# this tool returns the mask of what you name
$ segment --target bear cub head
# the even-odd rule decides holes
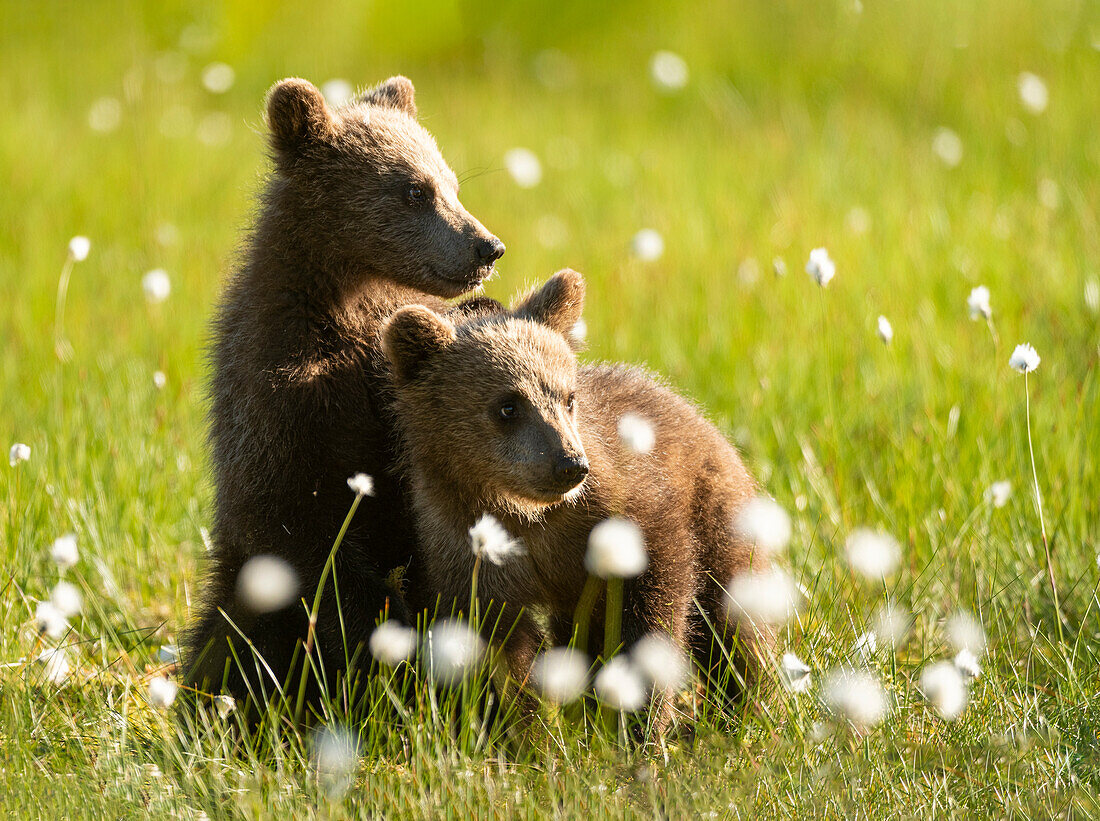
[[[383,330],[382,343],[396,382],[396,409],[414,473],[432,477],[436,485],[456,492],[464,504],[535,519],[548,507],[578,496],[590,469],[578,430],[577,359],[567,338],[582,313],[585,287],[581,274],[565,269],[522,299],[509,311],[476,316],[457,325],[423,306],[407,306],[392,314]]]
[[[505,252],[504,244],[465,209],[458,199],[459,181],[442,156],[433,138],[417,121],[413,85],[407,78],[396,76],[338,108],[330,108],[319,89],[303,79],[285,79],[274,86],[267,97],[267,120],[279,184],[275,190],[289,225],[307,225],[310,235],[302,238],[347,279],[375,275],[446,299],[473,289],[492,273],[495,261]],[[321,225],[325,236],[315,235]],[[342,284],[355,288],[355,281]]]

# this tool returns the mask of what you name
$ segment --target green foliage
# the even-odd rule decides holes
[[[7,5],[0,37],[0,162],[7,195],[0,199],[0,433],[31,446],[31,460],[0,474],[0,806],[17,817],[491,816],[608,814],[626,816],[1094,816],[1100,780],[1100,622],[1098,618],[1100,317],[1083,296],[1100,271],[1097,7],[1073,0],[892,3],[757,1],[739,4],[359,4],[55,2]],[[307,765],[309,738],[242,742],[212,715],[191,735],[145,702],[160,645],[174,642],[197,588],[211,506],[203,431],[206,327],[266,166],[260,101],[268,85],[286,74],[370,84],[399,71],[415,80],[422,117],[463,181],[463,202],[509,246],[487,293],[503,298],[567,265],[587,274],[590,357],[644,362],[698,402],[742,450],[766,489],[796,517],[788,564],[810,598],[781,641],[813,667],[814,688],[804,697],[778,693],[742,722],[706,709],[693,737],[640,751],[575,716],[541,713],[536,743],[514,747],[465,729],[461,745],[423,686],[377,675],[365,683],[367,714],[357,729],[361,760],[353,789],[333,799]],[[908,606],[916,622],[905,644],[872,660],[887,686],[892,715],[867,735],[832,727],[817,698],[825,671],[860,660],[852,645],[886,599]],[[980,616],[990,641],[967,711],[951,724],[931,712],[916,687],[923,663],[950,655],[943,624],[959,608]],[[84,615],[73,622],[73,674],[62,688],[44,683],[32,618],[58,577],[47,548],[63,532],[77,533],[82,559],[66,576],[84,592]],[[1044,361],[1029,379],[1036,456],[1062,609],[1064,642],[1059,642],[1029,474],[1022,379],[1006,366],[1013,345],[1031,341]],[[862,525],[885,528],[903,544],[903,567],[882,591],[855,579],[842,559],[846,534]],[[91,237],[91,255],[73,269],[64,318],[73,360],[57,361],[53,326],[58,279],[72,234]],[[646,66],[658,48],[681,53],[692,72],[686,89],[669,95],[654,89]],[[543,182],[528,191],[511,182],[501,157],[520,145],[542,158]],[[837,262],[837,277],[823,292],[801,271],[810,249],[822,244]],[[1019,102],[1019,72],[1038,73],[1050,89],[1049,108],[1034,115]],[[648,264],[630,256],[631,236],[646,226],[664,235],[664,257]],[[967,318],[965,296],[979,283],[993,291],[993,329]],[[202,68],[215,60],[233,65],[237,82],[223,95],[202,88]],[[168,302],[147,306],[140,277],[157,266],[172,276]],[[939,127],[959,135],[963,160],[949,168],[931,149]],[[103,134],[89,128],[89,113],[107,97],[118,101],[118,128]],[[995,510],[983,494],[999,478],[1014,483],[1009,505]],[[410,696],[405,720],[393,718],[389,685]],[[889,348],[874,336],[880,313],[896,330]],[[460,726],[480,711],[458,705]]]

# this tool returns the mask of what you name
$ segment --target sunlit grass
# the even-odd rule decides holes
[[[222,4],[13,6],[5,12],[0,160],[7,193],[0,201],[0,431],[31,448],[29,460],[0,468],[0,806],[17,817],[252,817],[265,814],[498,815],[752,816],[1081,815],[1100,813],[1100,626],[1096,554],[1100,546],[1100,409],[1098,287],[1100,74],[1095,9],[1059,2],[857,4],[845,2],[666,8],[648,2],[621,16],[586,3],[533,13],[526,3],[485,10],[429,3],[381,8]],[[566,265],[587,276],[587,357],[644,362],[702,405],[793,520],[787,567],[806,599],[779,639],[812,669],[806,694],[778,690],[741,720],[685,693],[676,704],[696,733],[638,750],[577,706],[540,710],[526,746],[468,705],[491,694],[482,677],[464,707],[446,704],[404,664],[358,682],[359,706],[338,689],[327,709],[358,745],[353,783],[346,793],[316,774],[311,733],[241,737],[211,708],[189,729],[149,704],[148,681],[163,672],[195,595],[211,512],[204,432],[207,324],[265,167],[260,100],[267,86],[286,74],[366,85],[398,71],[413,77],[423,118],[463,181],[463,203],[509,246],[487,293],[502,298]],[[956,654],[947,622],[959,611],[975,614],[989,639],[964,712],[949,723],[920,694],[921,669]],[[59,642],[35,636],[35,611],[60,579],[49,545],[75,532],[81,559],[64,573],[84,599],[65,639],[71,671],[62,687],[49,682],[38,654]],[[834,718],[823,700],[829,670],[871,668],[885,687],[888,716],[863,733]],[[860,526],[889,533],[901,546],[900,568],[878,585],[852,573],[844,557],[849,535]],[[913,615],[905,641],[867,654],[856,647],[888,604]],[[686,87],[654,87],[650,60],[662,49],[684,58]],[[1043,359],[1024,387],[1006,363],[1017,342],[1033,342]],[[811,249],[826,246],[836,277],[822,290],[804,272]],[[993,319],[971,323],[967,295],[987,285]],[[142,277],[162,268],[170,279],[165,301],[148,300]],[[520,147],[534,153],[540,174],[522,154],[523,188],[508,173],[506,153]],[[75,235],[91,238],[87,259],[67,263]],[[985,492],[1001,479],[1014,489],[1001,508]],[[877,337],[880,314],[892,324],[889,347]]]

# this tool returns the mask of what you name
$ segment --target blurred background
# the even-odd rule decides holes
[[[1098,326],[1100,15],[1097,4],[1064,0],[633,3],[312,2],[46,2],[0,7],[0,175],[6,186],[0,205],[0,429],[33,448],[38,491],[5,543],[14,561],[55,531],[79,528],[132,607],[161,613],[170,634],[185,615],[209,516],[204,439],[204,351],[209,320],[268,170],[261,102],[272,82],[293,74],[313,80],[335,101],[398,72],[413,78],[421,117],[463,182],[464,204],[509,246],[487,293],[503,298],[567,265],[588,275],[589,356],[646,363],[700,403],[742,449],[768,489],[815,533],[875,519],[914,544],[944,541],[947,559],[976,549],[943,536],[944,522],[965,517],[992,480],[1027,474],[1021,387],[1006,365],[1012,345],[1032,341],[1044,359],[1032,386],[1039,461],[1071,543],[1095,542],[1098,480],[1087,455],[1100,452],[1095,406]],[[89,237],[91,253],[74,267],[62,322],[74,354],[62,365],[54,354],[58,280],[72,235]],[[1021,496],[1019,514],[994,532],[1001,553],[1028,566],[1035,557],[1017,537],[1033,512]],[[827,246],[838,274],[824,291],[802,272],[809,252]],[[979,283],[992,289],[994,330],[967,319],[966,296]],[[808,537],[796,560],[812,566],[826,549]],[[889,348],[876,339],[877,316],[889,317],[895,336]],[[966,582],[944,578],[942,594]],[[19,559],[29,576],[38,559]]]

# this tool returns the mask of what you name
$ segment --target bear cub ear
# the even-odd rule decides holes
[[[293,152],[312,140],[327,139],[335,134],[335,121],[321,92],[313,85],[304,79],[290,78],[279,82],[269,92],[267,100],[267,120],[271,133],[272,144],[279,152]]]
[[[581,274],[571,269],[564,269],[553,275],[543,286],[526,295],[513,308],[513,314],[520,318],[529,319],[543,324],[567,337],[582,315],[585,295],[585,281]]]
[[[446,349],[456,338],[455,325],[424,306],[412,305],[403,307],[390,316],[382,329],[382,348],[398,381],[408,381],[416,377],[428,360],[434,355]]]
[[[403,111],[413,117],[417,116],[417,110],[414,99],[414,86],[409,78],[399,75],[388,79],[364,94],[359,98],[359,102],[384,107],[392,108]]]

